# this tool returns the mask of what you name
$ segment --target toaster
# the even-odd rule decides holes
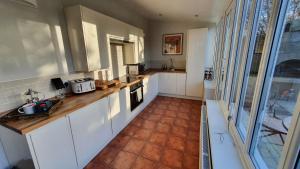
[[[80,93],[84,93],[96,90],[95,83],[94,79],[90,78],[81,78],[83,79],[78,79],[70,81],[71,83],[71,85],[73,93],[80,94]]]

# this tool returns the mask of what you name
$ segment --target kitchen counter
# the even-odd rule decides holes
[[[136,83],[145,78],[149,78],[152,75],[163,72],[174,73],[185,73],[185,69],[177,69],[174,71],[165,70],[157,69],[148,69],[143,75],[139,75],[136,79],[130,82],[121,83],[114,87],[110,88],[106,90],[97,90],[93,92],[88,93],[69,96],[64,99],[62,105],[60,105],[56,111],[49,116],[37,117],[30,118],[26,119],[11,120],[6,122],[0,123],[3,126],[17,132],[17,133],[25,135],[25,134],[30,132],[51,122],[57,119],[67,115],[94,102],[110,95],[116,92],[118,92],[125,87],[130,86]],[[121,77],[116,79],[121,81],[121,79],[125,77]]]
[[[122,89],[128,86],[127,85],[122,83],[106,90],[96,90],[96,91],[84,94],[74,95],[67,97],[63,100],[63,104],[59,106],[57,110],[49,116],[39,117],[30,118],[26,119],[11,120],[7,122],[1,123],[1,125],[5,127],[24,135],[27,133],[45,125],[57,119],[73,112],[94,102],[110,95],[116,92],[118,92]]]
[[[165,70],[159,69],[149,68],[151,69],[147,69],[144,74],[147,76],[147,75],[151,75],[157,73],[165,73],[163,72],[170,73],[186,73],[186,70],[184,69],[176,69],[173,71],[169,70]]]

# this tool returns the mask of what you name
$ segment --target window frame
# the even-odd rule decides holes
[[[239,8],[239,2],[238,2],[234,0],[234,1],[231,2],[225,13],[225,16],[232,15],[229,17],[231,17],[229,32],[229,40],[227,46],[228,44],[228,50],[225,54],[226,56],[226,60],[225,62],[226,64],[224,68],[224,79],[222,82],[221,87],[222,85],[221,100],[222,106],[225,107],[228,105],[228,101],[227,97],[228,93],[228,83],[226,82],[230,81],[230,72],[231,66],[228,64],[232,64],[232,50],[234,46],[235,32],[237,23],[236,22],[238,16]],[[224,115],[227,117],[228,115],[229,114]]]
[[[229,131],[237,147],[237,150],[240,155],[243,165],[247,168],[252,169],[256,168],[250,156],[250,150],[256,122],[258,117],[258,111],[262,96],[262,92],[264,89],[264,84],[271,78],[267,76],[269,61],[276,54],[271,48],[278,48],[281,32],[284,28],[284,23],[286,12],[285,10],[288,6],[290,0],[288,2],[284,0],[274,1],[274,3],[271,16],[267,32],[260,63],[256,86],[254,90],[253,103],[252,101],[250,116],[249,125],[245,142],[243,142],[236,126],[237,118],[237,107],[240,103],[243,79],[244,79],[245,66],[238,67],[238,71],[242,71],[237,78],[237,99],[233,106],[233,110],[230,109],[230,94],[229,94],[227,105],[223,100],[223,95],[217,98],[226,119],[227,118],[226,114],[232,115],[234,117],[229,122]],[[300,149],[300,145],[296,144],[300,142],[300,95],[299,93],[297,103],[290,128],[283,149],[281,157],[279,162],[278,169],[286,169],[293,168],[296,163],[296,159]],[[245,14],[244,16],[244,11],[240,12],[238,10],[238,4],[242,4],[239,10],[245,10],[245,4],[249,3],[249,0],[237,0],[236,5],[235,18],[242,18],[240,19],[234,19],[234,25],[233,30],[235,30],[231,44],[233,47],[229,50],[232,50],[231,55],[229,71],[229,76],[227,77],[229,80],[233,78],[234,65],[235,59],[239,54],[238,48],[241,28],[240,23],[244,22]],[[245,65],[250,50],[254,48],[259,12],[263,0],[254,0],[250,10],[249,22],[253,23],[246,36],[246,49],[242,54],[239,61],[241,65]],[[221,68],[216,66],[216,81],[220,82]],[[214,56],[217,63],[218,61],[219,66],[222,59],[221,52]],[[223,32],[215,35],[223,38],[221,42],[224,47],[224,22],[223,25]],[[217,83],[217,89],[216,94],[220,96],[220,83]],[[229,88],[226,94],[230,93],[232,89],[232,83],[228,83]],[[225,87],[221,88],[221,93],[224,93]],[[221,21],[225,22],[223,17]],[[285,17],[280,17],[281,14]],[[219,46],[219,53],[221,48]]]

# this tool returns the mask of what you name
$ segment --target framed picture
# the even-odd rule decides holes
[[[163,37],[163,42],[162,47],[163,55],[182,55],[183,53],[183,33],[177,33],[175,34],[164,34]]]

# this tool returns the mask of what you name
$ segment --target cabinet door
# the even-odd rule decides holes
[[[150,95],[150,102],[157,96],[158,92],[158,74],[153,74],[155,75],[150,76],[149,81],[149,88],[148,86],[150,93],[149,91]]]
[[[67,117],[69,117],[75,146],[76,153],[79,166],[82,168],[107,144],[112,138],[111,123],[108,116],[109,112],[108,107],[108,98],[104,98],[83,108],[74,112]]]
[[[186,67],[187,71],[186,90],[186,94],[187,96],[198,97],[202,98],[203,85],[204,77],[204,65],[207,47],[207,35],[208,29],[206,28],[202,28],[200,29],[193,29],[188,31],[187,44],[187,63]]]
[[[160,75],[157,74],[153,75],[153,87],[154,85],[153,89],[154,93],[154,98],[158,95],[159,89],[159,83],[158,85],[159,81],[159,76]]]
[[[159,76],[159,91],[160,93],[169,94],[176,94],[176,73],[160,73]]]
[[[127,89],[124,89],[119,92],[113,94],[109,96],[110,112],[111,119],[112,121],[112,125],[113,135],[115,136],[126,126],[129,119],[128,115],[128,111],[130,111],[130,104],[128,108],[126,101],[127,103],[126,94]]]
[[[143,89],[144,103],[142,103],[146,105],[145,106],[149,104],[147,103],[149,103],[151,99],[151,95],[152,91],[151,90],[151,86],[150,81],[151,83],[151,77],[150,77],[143,79],[143,85],[144,85]]]
[[[167,89],[167,84],[166,77],[165,73],[159,73],[159,93],[165,93]]]
[[[33,151],[35,156],[34,159],[36,159],[35,164],[39,164],[38,165],[40,169],[74,169],[78,168],[75,155],[74,146],[71,133],[69,124],[67,118],[63,117],[44,126],[40,128],[33,131],[26,136],[30,146]]]
[[[184,73],[177,73],[176,80],[177,87],[177,91],[176,94],[179,95],[185,95],[186,91],[186,74]]]
[[[88,65],[88,71],[92,71],[95,70],[100,69],[100,49],[97,31],[97,25],[95,25],[95,24],[83,21],[82,24],[83,28],[83,32],[85,44],[87,61]]]

